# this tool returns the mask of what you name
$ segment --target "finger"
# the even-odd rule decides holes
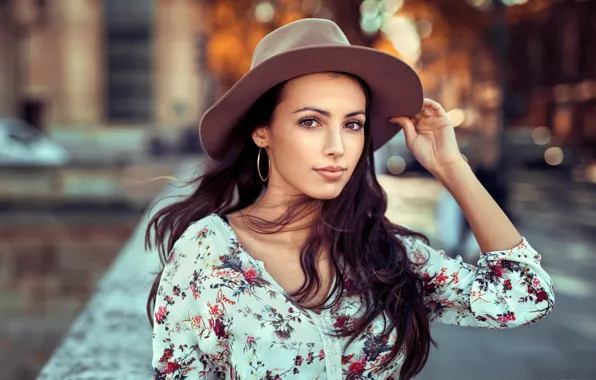
[[[431,99],[425,99],[423,103],[423,104],[431,109],[438,115],[440,115],[445,112],[441,104]]]
[[[422,116],[428,117],[433,116],[434,112],[434,110],[430,107],[427,106],[423,108],[422,113],[421,111]]]
[[[411,148],[415,139],[417,135],[416,129],[413,122],[410,118],[406,117],[398,117],[391,119],[391,121],[400,124],[403,128],[406,139],[406,144],[408,148]]]

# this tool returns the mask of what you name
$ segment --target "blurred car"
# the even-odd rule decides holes
[[[21,165],[30,166],[61,166],[67,163],[70,159],[70,155],[68,151],[45,135],[38,129],[19,119],[13,118],[0,118],[0,165],[7,166]]]

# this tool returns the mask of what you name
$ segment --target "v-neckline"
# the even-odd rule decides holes
[[[218,219],[219,222],[224,225],[237,245],[239,250],[248,261],[260,270],[263,276],[271,283],[274,288],[295,305],[308,313],[309,315],[317,317],[322,317],[324,313],[328,313],[330,309],[326,308],[321,309],[318,313],[312,309],[308,309],[300,305],[291,294],[288,293],[273,277],[268,271],[265,266],[265,263],[261,260],[257,259],[248,252],[243,246],[238,236],[229,222],[229,219],[225,216],[213,213],[214,218]],[[327,295],[328,298],[335,285],[337,274],[333,278],[333,279]],[[325,306],[331,301],[328,300]]]

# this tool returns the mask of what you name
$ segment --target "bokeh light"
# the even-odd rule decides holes
[[[564,158],[563,150],[559,147],[550,147],[545,151],[544,158],[547,164],[554,166],[560,165],[563,162]]]
[[[400,156],[395,155],[388,158],[387,163],[387,169],[390,173],[395,175],[399,175],[403,173],[406,167],[406,162],[404,158]]]
[[[539,145],[544,145],[548,144],[551,140],[552,139],[552,135],[551,130],[543,126],[542,126],[534,129],[533,129],[532,133],[532,137],[534,142]]]

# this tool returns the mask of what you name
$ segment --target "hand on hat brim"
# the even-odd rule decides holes
[[[438,103],[430,99],[424,99],[422,110],[418,114],[413,117],[402,116],[390,118],[391,122],[401,125],[404,131],[407,146],[419,163],[432,173],[436,173],[445,167],[463,159],[457,143],[453,125],[443,107]]]

